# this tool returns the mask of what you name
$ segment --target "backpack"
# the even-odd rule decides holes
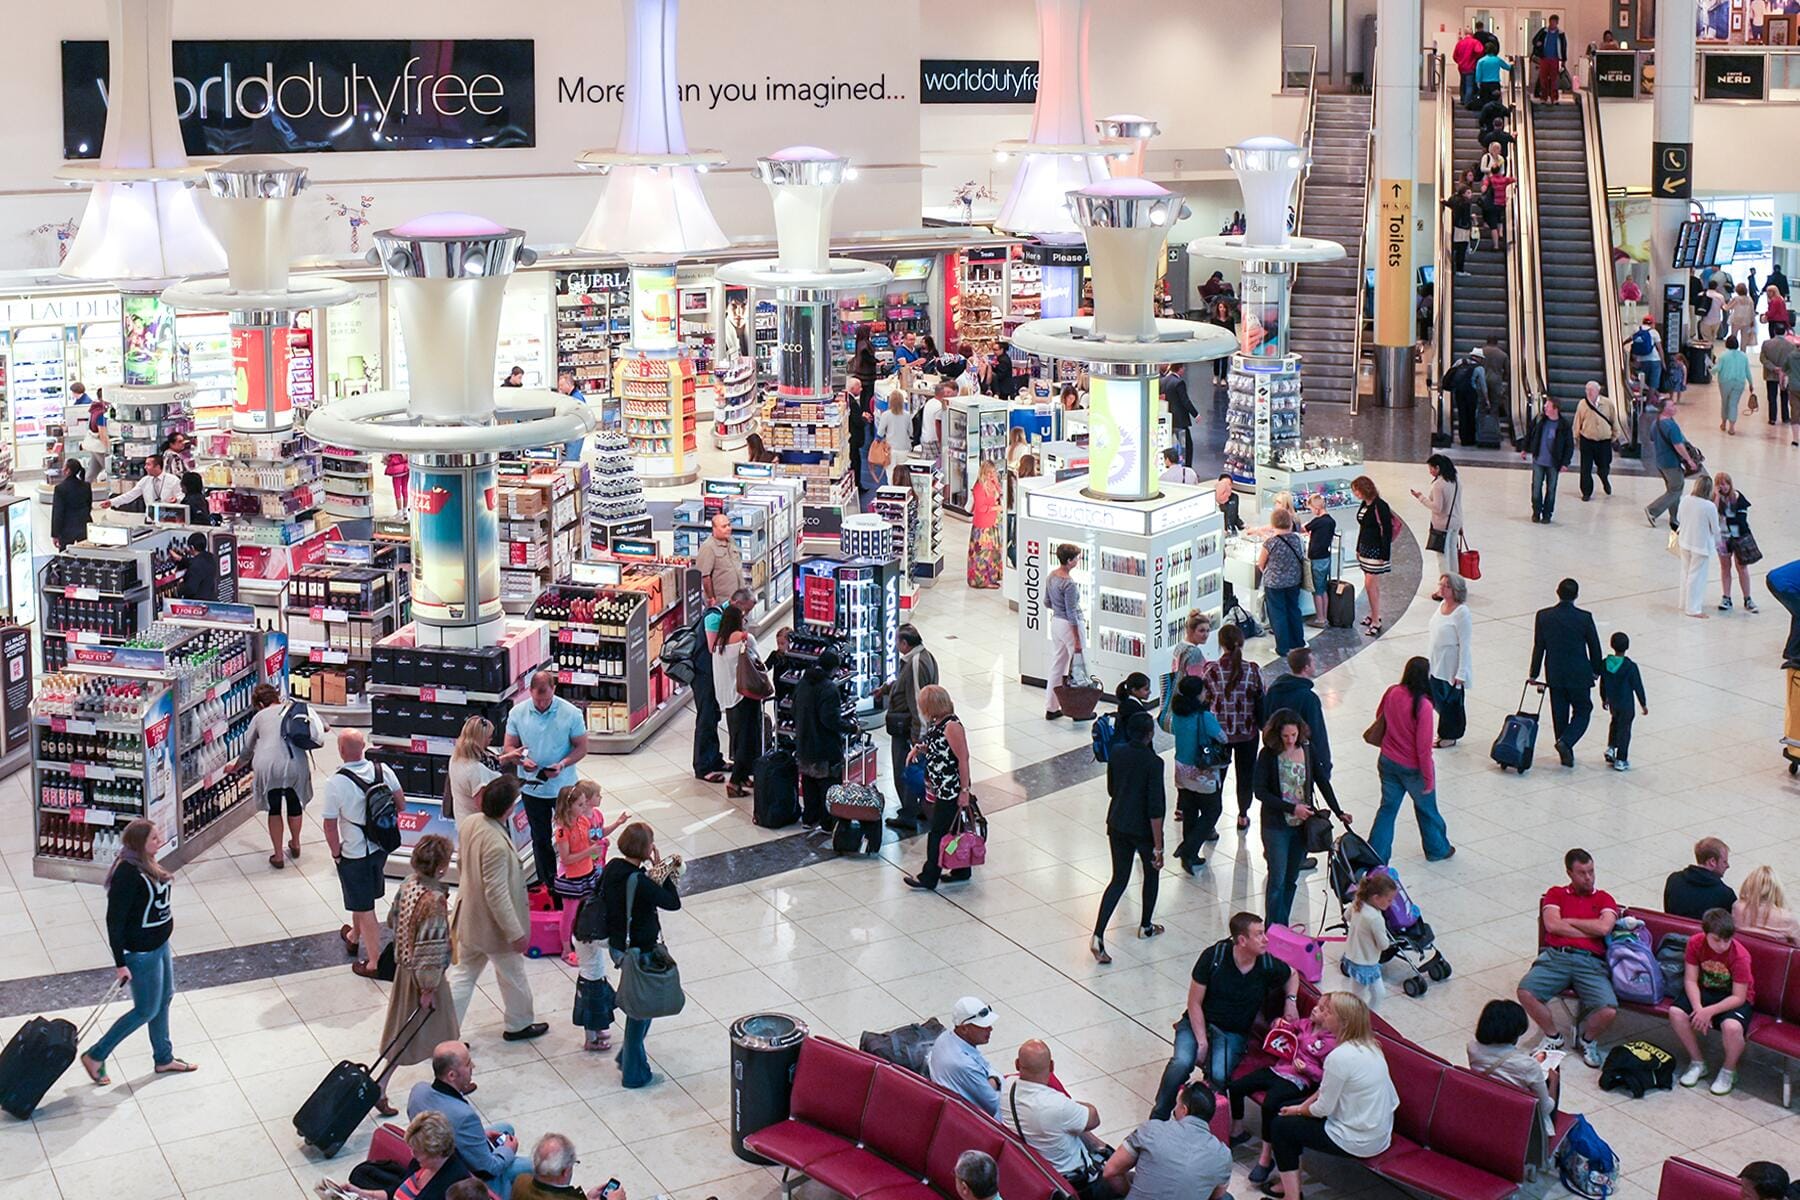
[[[1598,1084],[1603,1091],[1622,1088],[1631,1092],[1633,1098],[1641,1098],[1647,1090],[1672,1090],[1674,1077],[1675,1057],[1653,1042],[1639,1039],[1619,1044],[1610,1051],[1604,1061]]]
[[[1662,973],[1663,993],[1666,998],[1673,999],[1681,993],[1685,983],[1686,949],[1690,936],[1678,933],[1666,933],[1658,941],[1655,954]]]
[[[361,792],[365,801],[365,823],[348,822],[358,828],[372,845],[383,852],[391,853],[400,848],[402,839],[398,819],[398,809],[394,792],[387,782],[384,770],[377,764],[373,782],[366,782],[348,767],[341,768],[338,774],[351,780]]]
[[[1618,929],[1608,938],[1606,958],[1613,986],[1619,1000],[1630,1003],[1653,1005],[1663,998],[1664,982],[1660,963],[1651,948],[1647,929],[1640,923],[1634,923],[1631,927]]]
[[[1631,349],[1631,357],[1642,359],[1649,359],[1655,357],[1655,345],[1654,336],[1648,328],[1641,328],[1633,336],[1630,343]]]
[[[1613,1195],[1618,1183],[1619,1165],[1617,1156],[1595,1131],[1584,1115],[1577,1115],[1556,1156],[1556,1164],[1561,1182],[1568,1191],[1591,1200],[1605,1200]]]
[[[1420,913],[1416,903],[1412,901],[1396,869],[1385,865],[1371,869],[1370,874],[1384,874],[1392,879],[1397,889],[1392,903],[1385,914],[1385,922],[1390,930],[1401,932],[1413,928],[1420,921]]]
[[[297,700],[292,702],[281,720],[280,733],[291,759],[322,747],[323,743],[317,734],[307,703]]]
[[[1114,741],[1115,725],[1113,714],[1101,714],[1094,719],[1091,728],[1091,741],[1094,760],[1103,763],[1108,762]]]

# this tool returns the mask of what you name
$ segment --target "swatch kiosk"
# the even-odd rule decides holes
[[[1155,318],[1150,300],[1167,229],[1184,210],[1180,198],[1148,181],[1124,177],[1071,192],[1069,203],[1086,234],[1093,266],[1094,316],[1035,321],[1017,329],[1013,343],[1032,354],[1087,361],[1090,378],[1091,457],[1086,475],[1025,491],[1018,536],[1021,679],[1047,685],[1054,649],[1045,593],[1059,544],[1070,543],[1083,550],[1074,575],[1081,584],[1084,657],[1090,673],[1110,686],[1135,670],[1160,681],[1190,608],[1219,612],[1222,589],[1223,519],[1210,488],[1157,481],[1153,415],[1160,406],[1157,368],[1162,363],[1207,361],[1231,353],[1232,336],[1210,325]]]

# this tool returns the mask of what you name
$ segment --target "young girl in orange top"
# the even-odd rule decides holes
[[[580,966],[572,937],[576,916],[582,901],[592,894],[599,878],[599,867],[604,865],[612,831],[631,818],[629,812],[622,813],[611,823],[605,822],[600,806],[602,795],[600,785],[590,780],[582,780],[561,790],[553,808],[553,838],[557,859],[557,875],[550,890],[562,900],[562,925],[565,962],[572,966]]]

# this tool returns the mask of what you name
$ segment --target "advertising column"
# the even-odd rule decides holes
[[[1681,226],[1690,213],[1694,174],[1693,116],[1695,75],[1695,39],[1694,0],[1655,0],[1657,21],[1656,68],[1653,109],[1651,206],[1652,210],[1651,273],[1658,294],[1668,294],[1679,285],[1685,302],[1688,272],[1674,267]],[[1681,317],[1684,308],[1676,308],[1672,316],[1666,316],[1662,332],[1665,348],[1674,348],[1682,341]]]
[[[1379,0],[1376,89],[1375,186],[1379,201],[1372,260],[1375,266],[1375,307],[1376,397],[1381,407],[1412,407],[1414,400],[1416,358],[1413,319],[1413,206],[1418,150],[1418,90],[1421,17],[1419,0]]]

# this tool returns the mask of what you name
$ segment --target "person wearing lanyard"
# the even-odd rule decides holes
[[[524,787],[524,806],[530,825],[537,879],[546,886],[557,876],[553,834],[554,800],[560,790],[577,782],[575,766],[588,755],[586,720],[578,707],[555,695],[556,673],[544,669],[532,675],[529,704],[514,706],[507,719],[505,746],[508,751],[523,750],[516,767]]]

